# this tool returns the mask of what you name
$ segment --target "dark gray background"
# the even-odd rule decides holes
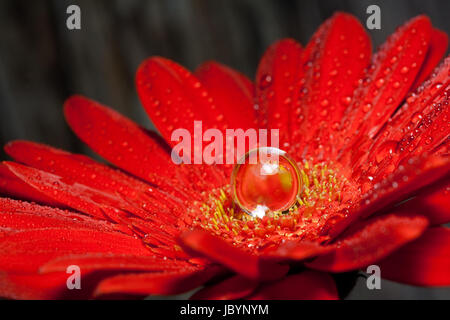
[[[151,126],[138,101],[134,86],[134,73],[141,61],[150,55],[159,55],[171,58],[192,69],[205,60],[214,59],[238,69],[252,77],[262,54],[270,43],[282,37],[292,37],[305,44],[318,26],[336,10],[346,11],[358,16],[365,26],[366,8],[372,4],[380,5],[382,15],[382,30],[369,31],[375,46],[380,45],[395,28],[417,14],[425,13],[430,16],[435,26],[450,34],[450,0],[373,1],[354,0],[328,1],[221,0],[79,0],[75,1],[55,0],[0,0],[0,144],[15,139],[27,139],[46,143],[76,152],[89,152],[70,131],[64,121],[62,113],[62,103],[71,94],[80,93],[111,106],[143,125]],[[368,291],[361,281],[350,298],[450,298],[450,289],[418,289],[383,282],[383,288],[380,292]],[[66,8],[71,4],[80,5],[82,12],[82,31],[69,31],[66,27]],[[7,157],[1,152],[1,159]]]

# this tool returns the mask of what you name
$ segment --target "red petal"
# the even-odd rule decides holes
[[[178,129],[188,130],[190,137],[195,140],[194,121],[201,121],[201,130],[218,129],[224,131],[234,120],[225,118],[225,113],[198,79],[187,70],[170,60],[158,57],[154,57],[145,61],[138,70],[136,78],[138,92],[142,103],[144,107],[154,123],[169,145],[176,146],[180,141],[172,141],[172,133]],[[206,165],[195,168],[197,174],[202,173],[204,177],[197,184],[201,184],[203,180],[210,186],[218,187],[224,185],[224,180],[219,178],[220,170],[225,170],[228,166],[213,166]],[[195,154],[185,155],[188,159],[196,161],[201,160],[196,151]],[[205,189],[200,186],[195,189],[200,192]],[[206,148],[207,144],[203,143],[201,147]],[[192,181],[188,176],[188,185]],[[183,168],[189,173],[189,169]]]
[[[142,178],[150,182],[154,182],[155,175],[171,176],[174,172],[174,166],[166,149],[135,123],[116,112],[108,108],[86,98],[79,96],[74,96],[65,103],[65,114],[67,121],[73,130],[83,141],[104,158],[121,168]]]
[[[98,296],[107,294],[120,293],[143,295],[172,295],[186,292],[200,286],[221,272],[221,270],[214,267],[197,271],[184,271],[157,273],[148,273],[121,275],[109,278],[101,282],[98,286],[95,295]]]
[[[102,191],[109,194],[113,197],[117,197],[126,198],[130,203],[124,203],[123,206],[129,208],[130,212],[135,210],[128,207],[132,204],[140,208],[144,207],[149,210],[161,213],[166,212],[170,209],[180,209],[181,201],[175,198],[166,196],[157,189],[151,188],[148,184],[133,178],[122,172],[111,168],[82,155],[76,155],[44,145],[25,141],[17,141],[9,143],[5,147],[5,151],[13,158],[18,161],[33,167],[65,178],[76,182]],[[181,192],[176,192],[177,195],[181,195]],[[172,191],[178,191],[174,187]]]
[[[241,128],[245,130],[255,127],[255,117],[253,96],[254,92],[253,84],[245,76],[230,68],[215,62],[206,62],[196,70],[195,74],[214,100],[219,110],[223,113],[223,117],[227,120],[229,128],[237,129]]]
[[[450,229],[446,228],[431,228],[421,237],[417,240],[405,246],[381,262],[380,266],[382,277],[391,280],[413,285],[424,286],[450,286]]]
[[[0,163],[0,194],[10,197],[18,199],[28,200],[36,202],[53,206],[60,206],[60,204],[31,187],[20,179],[8,169],[5,165]]]
[[[271,250],[262,254],[265,259],[284,260],[292,260],[299,261],[309,259],[315,257],[319,255],[325,254],[333,250],[331,247],[326,247],[319,244],[315,242],[301,241],[286,241],[278,246],[274,251]]]
[[[0,227],[9,228],[16,230],[25,230],[45,228],[65,228],[90,229],[100,231],[115,231],[115,226],[104,221],[95,220],[86,216],[71,212],[24,202],[8,199],[0,198]]]
[[[367,221],[361,226],[356,227],[343,236],[333,245],[335,249],[334,252],[318,257],[306,266],[323,271],[334,272],[344,272],[361,268],[376,262],[385,257],[407,243],[417,238],[424,232],[428,225],[427,219],[421,216],[413,217],[394,215],[389,215]]]
[[[428,188],[436,184],[441,184],[448,176],[450,168],[450,164],[449,159],[438,156],[429,157],[426,155],[420,158],[411,158],[401,163],[397,170],[391,174],[386,174],[381,182],[379,181],[374,184],[368,184],[370,174],[365,175],[360,173],[361,175],[360,181],[363,188],[363,193],[362,198],[351,212],[350,216],[334,225],[333,229],[329,235],[333,238],[339,234],[352,223],[362,217],[367,217],[377,212],[381,212],[385,209],[387,209],[399,204],[404,201],[416,196]],[[422,212],[417,213],[426,215]],[[416,210],[412,211],[417,214]]]
[[[446,183],[437,185],[426,192],[422,192],[415,198],[407,202],[400,207],[405,211],[420,212],[429,220],[431,225],[438,225],[448,223],[450,222],[450,182],[447,181]]]
[[[172,141],[171,137],[174,130],[181,128],[193,132],[194,126],[194,121],[203,121],[203,130],[211,128],[216,128],[223,129],[227,126],[227,122],[223,114],[200,81],[186,69],[172,61],[158,57],[154,57],[147,60],[139,67],[136,78],[138,94],[145,109],[156,126],[167,142],[172,146],[176,145],[178,142]]]
[[[69,275],[65,273],[52,274],[46,275],[25,275],[9,274],[0,272],[0,295],[2,298],[22,300],[48,300],[66,298],[71,293],[77,295],[78,293],[78,298],[88,299],[90,295],[86,295],[84,291],[81,294],[80,290],[69,291],[66,286],[66,282]]]
[[[184,245],[195,252],[205,256],[212,260],[220,263],[234,271],[242,275],[251,279],[259,279],[270,280],[277,279],[285,275],[289,268],[288,266],[284,266],[267,261],[262,261],[256,256],[248,252],[243,251],[235,247],[221,239],[203,230],[196,230],[183,234],[181,240]]]
[[[343,120],[344,125],[342,133],[346,138],[359,131],[353,142],[359,142],[362,136],[374,137],[404,99],[409,91],[424,61],[429,46],[431,34],[431,24],[428,18],[424,16],[419,16],[409,21],[388,39],[374,58],[372,65],[368,70],[367,77],[355,94],[354,100],[348,108],[349,112]],[[349,148],[355,148],[350,143]]]
[[[335,283],[331,276],[328,274],[315,271],[304,271],[302,273],[286,277],[279,281],[272,284],[265,285],[255,294],[248,299],[254,300],[335,300],[339,299]]]
[[[300,105],[301,109],[297,116],[293,116],[297,123],[293,128],[296,135],[295,143],[299,144],[299,155],[307,144],[310,152],[321,152],[319,146],[326,146],[330,149],[325,153],[329,155],[333,148],[340,148],[345,139],[337,140],[336,133],[339,123],[353,93],[358,84],[357,80],[361,78],[370,60],[371,52],[371,45],[370,40],[364,29],[356,18],[348,14],[342,13],[337,13],[323,24],[312,38],[305,50],[302,62],[304,66],[304,75]],[[329,137],[333,137],[331,145]]]
[[[436,149],[448,138],[449,132],[448,118],[449,114],[448,102],[450,94],[450,80],[448,76],[450,68],[450,58],[447,58],[436,70],[431,78],[420,87],[417,93],[408,97],[407,101],[380,133],[368,152],[364,152],[360,160],[363,170],[367,170],[369,175],[373,176],[377,180],[384,177],[394,171],[405,159],[414,155],[419,157],[426,153],[436,153]],[[360,170],[354,169],[356,176]]]
[[[270,46],[264,55],[261,61],[257,72],[256,85],[256,92],[258,100],[258,104],[259,126],[280,130],[280,141],[282,145],[290,142],[290,136],[291,132],[290,125],[291,117],[294,116],[299,93],[299,81],[302,74],[301,62],[302,46],[293,39],[284,39]]]
[[[194,294],[191,298],[191,300],[234,300],[241,299],[251,294],[257,286],[258,282],[251,280],[239,275],[235,275],[217,284],[213,285],[208,285],[203,289]]]
[[[167,228],[176,221],[176,217],[170,214],[170,211],[164,211],[162,206],[160,210],[149,211],[130,202],[126,198],[121,196],[118,192],[114,193],[105,191],[87,186],[77,182],[77,176],[67,177],[63,177],[14,163],[5,163],[11,171],[18,177],[47,196],[69,207],[101,219],[108,218],[124,226],[132,226],[132,222],[128,220],[130,214],[146,219],[148,224],[167,225]],[[146,207],[151,208],[150,204]]]
[[[8,271],[16,273],[23,273],[36,272],[39,267],[53,259],[66,255],[73,254],[99,253],[112,254],[130,254],[144,256],[148,256],[152,253],[143,245],[141,240],[116,232],[106,232],[84,229],[34,229],[15,233],[9,236],[0,239],[0,269],[3,271]]]
[[[93,273],[88,273],[81,270],[81,290],[68,290],[67,285],[67,280],[70,275],[65,272],[61,273],[43,274],[24,275],[0,273],[0,296],[5,298],[25,300],[65,300],[72,299],[83,300],[92,299],[93,293],[97,284],[108,276],[115,275],[111,272]]]
[[[102,211],[102,206],[106,207],[119,208],[121,207],[119,199],[95,189],[79,184],[74,181],[59,176],[11,162],[5,163],[8,169],[25,182],[49,197],[72,208],[101,219],[105,219],[104,211]]]
[[[194,269],[193,265],[184,261],[168,259],[165,260],[159,257],[151,256],[137,256],[125,254],[120,255],[116,254],[83,254],[81,255],[73,255],[60,257],[50,261],[38,270],[42,273],[65,272],[68,266],[75,265],[79,266],[83,271],[112,270],[143,271],[156,271],[160,272],[165,271],[174,271],[184,269]]]
[[[434,149],[444,143],[449,142],[450,126],[448,119],[450,115],[449,101],[450,97],[450,79],[448,75],[445,84],[436,82],[432,85],[436,88],[440,88],[435,95],[433,100],[428,103],[428,108],[424,108],[421,113],[419,111],[410,118],[411,121],[408,127],[402,127],[404,134],[400,139],[396,151],[397,161],[406,157],[413,156],[420,156],[425,153],[434,153]],[[427,97],[419,93],[418,98],[424,101]],[[449,70],[450,60],[448,58],[446,70]],[[414,118],[420,115],[419,121]]]
[[[448,43],[448,37],[446,33],[438,29],[432,29],[430,44],[424,63],[417,77],[413,86],[413,91],[430,75],[433,70],[444,56],[447,51]]]
[[[419,159],[415,158],[411,158],[402,165],[392,174],[387,176],[383,181],[379,182],[363,196],[359,212],[366,216],[397,202],[399,202],[417,194],[421,188],[428,186],[448,176],[450,171],[450,164],[449,159],[438,157],[425,157]]]

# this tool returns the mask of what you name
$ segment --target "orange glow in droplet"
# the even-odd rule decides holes
[[[284,212],[290,209],[297,201],[297,197],[300,193],[302,189],[302,185],[298,168],[295,162],[288,157],[284,151],[274,148],[259,148],[247,153],[235,167],[233,172],[231,185],[235,202],[247,213],[253,216],[262,217],[268,212]]]

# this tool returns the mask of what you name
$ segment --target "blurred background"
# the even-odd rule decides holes
[[[305,0],[301,1],[289,0],[111,0],[0,0],[0,144],[17,139],[26,139],[45,143],[75,152],[92,154],[70,131],[63,118],[62,107],[65,98],[77,92],[110,106],[144,126],[151,128],[151,124],[140,105],[134,86],[134,77],[136,69],[145,58],[155,55],[171,58],[192,70],[206,60],[216,60],[239,70],[253,78],[259,59],[265,50],[272,42],[284,37],[292,37],[305,44],[319,25],[336,11],[346,11],[358,17],[364,26],[367,18],[366,10],[369,5],[377,4],[381,9],[381,30],[369,30],[375,48],[379,46],[396,27],[418,14],[427,14],[431,19],[434,26],[450,34],[450,0],[388,0],[384,1],[366,0]],[[356,288],[349,297],[353,299],[437,299],[450,299],[450,289],[426,289],[403,286],[384,281],[382,291],[368,291],[364,281],[359,281]],[[81,8],[82,30],[71,31],[66,28],[66,8],[73,3]],[[1,160],[7,156],[1,151]]]

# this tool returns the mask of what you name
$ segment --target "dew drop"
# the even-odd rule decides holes
[[[271,86],[272,82],[272,76],[266,74],[262,76],[260,82],[260,89],[262,90],[266,89]]]
[[[292,99],[289,97],[284,100],[284,104],[287,105],[292,103]]]
[[[372,104],[370,103],[368,103],[363,106],[363,111],[366,113],[370,111],[372,107]]]
[[[377,80],[376,83],[375,82],[377,88],[380,88],[384,85],[385,81],[385,80],[381,78]]]
[[[329,105],[329,101],[326,99],[325,99],[321,102],[321,106],[324,107],[328,106]]]
[[[411,119],[412,123],[416,124],[417,123],[423,118],[422,114],[419,112],[417,112],[413,114]]]
[[[341,101],[345,106],[351,105],[350,104],[352,100],[350,96],[345,96],[347,97],[343,97]]]
[[[233,171],[231,185],[233,196],[236,203],[247,213],[253,216],[261,218],[265,216],[268,212],[284,212],[290,209],[297,201],[297,197],[301,191],[302,185],[297,164],[287,156],[286,152],[276,148],[260,148],[251,151],[244,156],[235,167]]]

